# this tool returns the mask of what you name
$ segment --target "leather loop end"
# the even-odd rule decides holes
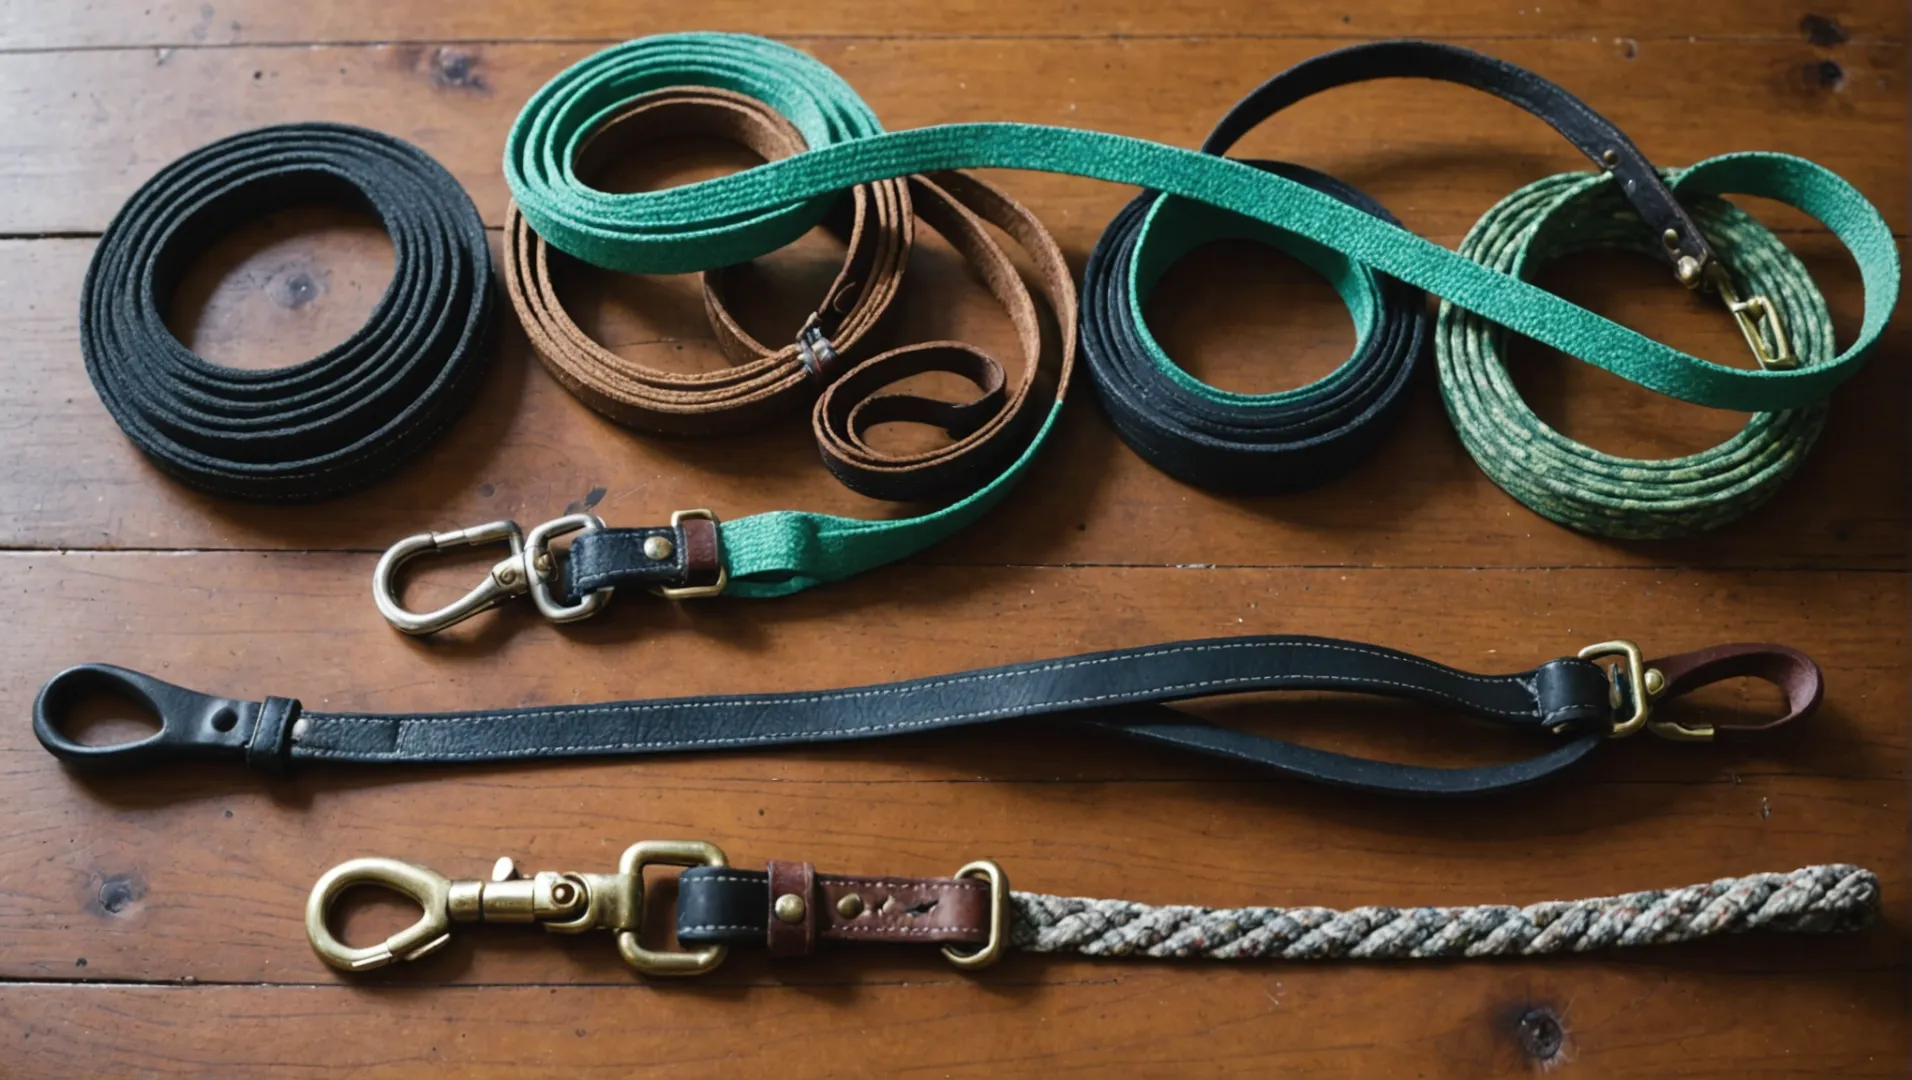
[[[1808,656],[1788,646],[1766,643],[1731,643],[1648,661],[1648,666],[1660,671],[1666,682],[1659,699],[1663,702],[1728,678],[1755,677],[1778,686],[1786,697],[1787,713],[1763,724],[1713,724],[1715,731],[1755,732],[1773,730],[1815,713],[1824,698],[1823,670]]]

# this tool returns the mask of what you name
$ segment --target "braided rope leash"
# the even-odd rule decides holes
[[[1753,930],[1823,934],[1860,930],[1874,920],[1879,904],[1879,882],[1873,872],[1851,865],[1829,863],[1793,871],[1724,878],[1706,884],[1571,901],[1549,901],[1522,907],[1499,905],[1403,908],[1367,906],[1352,909],[1252,907],[1226,909],[1012,892],[1012,946],[1029,951],[1107,957],[1318,960],[1444,959],[1547,955],[1617,947],[1676,943]]]

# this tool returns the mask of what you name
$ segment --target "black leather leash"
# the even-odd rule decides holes
[[[728,695],[433,714],[344,714],[307,711],[294,699],[234,700],[205,695],[109,664],[80,665],[53,677],[35,700],[35,732],[45,748],[71,764],[137,766],[196,759],[239,759],[273,773],[300,762],[443,763],[756,749],[857,740],[1032,717],[1063,717],[1141,741],[1246,763],[1265,772],[1373,792],[1434,796],[1483,794],[1538,782],[1581,760],[1609,738],[1645,730],[1682,742],[1711,739],[1712,727],[1688,727],[1653,717],[1655,706],[1710,682],[1741,675],[1768,679],[1784,689],[1789,712],[1766,729],[1809,714],[1821,699],[1821,674],[1810,658],[1780,645],[1730,645],[1648,661],[1631,642],[1606,642],[1514,675],[1477,675],[1384,647],[1323,638],[1252,636],[1171,643],[1018,664],[872,686],[804,693]],[[1334,690],[1412,699],[1532,733],[1544,748],[1528,760],[1478,768],[1442,768],[1388,763],[1314,749],[1202,722],[1166,703],[1220,695],[1283,690]],[[66,735],[63,721],[82,699],[110,692],[143,701],[161,719],[159,733],[118,746],[85,746]]]
[[[263,128],[221,139],[172,163],[143,185],[116,215],[100,241],[82,287],[81,344],[90,377],[112,417],[141,451],[168,474],[213,494],[258,501],[308,501],[335,496],[379,481],[436,439],[465,409],[487,364],[495,301],[489,249],[483,222],[470,199],[446,170],[421,150],[395,137],[344,124],[302,123]],[[210,363],[185,347],[165,326],[164,309],[192,260],[237,225],[285,208],[316,202],[375,213],[390,235],[396,257],[393,278],[368,320],[349,339],[315,358],[283,369],[247,371]]]
[[[1332,478],[1364,458],[1385,434],[1415,368],[1426,352],[1431,321],[1423,292],[1298,238],[1180,199],[1145,191],[1123,209],[1102,234],[1088,262],[1082,299],[1083,356],[1104,409],[1126,442],[1159,469],[1188,483],[1223,492],[1256,494],[1309,487]],[[1343,293],[1364,293],[1357,350],[1334,374],[1308,386],[1274,395],[1236,395],[1205,386],[1176,368],[1147,332],[1140,305],[1163,270],[1206,239],[1247,238],[1289,249],[1308,260],[1333,259]],[[1378,78],[1411,77],[1453,82],[1494,94],[1542,118],[1618,179],[1622,190],[1686,285],[1697,288],[1714,256],[1704,237],[1652,165],[1620,130],[1558,85],[1515,65],[1456,46],[1416,41],[1386,41],[1349,47],[1312,58],[1269,79],[1233,107],[1201,145],[1202,152],[1224,155],[1242,136],[1289,105],[1328,89]],[[1281,162],[1245,159],[1245,163],[1315,188],[1394,224],[1396,219],[1366,194],[1314,170]]]

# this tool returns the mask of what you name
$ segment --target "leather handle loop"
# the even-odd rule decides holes
[[[1713,724],[1715,731],[1761,732],[1775,729],[1812,715],[1824,700],[1824,674],[1818,665],[1802,652],[1786,646],[1767,643],[1731,643],[1648,661],[1648,667],[1660,671],[1667,683],[1657,700],[1662,703],[1711,684],[1738,677],[1756,677],[1779,687],[1786,697],[1787,711],[1775,720],[1754,724]]]
[[[935,342],[893,351],[872,359],[827,391],[818,408],[818,419],[831,430],[832,437],[873,457],[881,453],[868,445],[866,435],[871,428],[884,423],[922,424],[940,428],[954,440],[963,440],[993,421],[1008,405],[1006,374],[1000,363],[986,353],[957,342]],[[934,372],[956,375],[975,385],[979,394],[970,401],[954,402],[907,393],[872,393],[874,387]]]

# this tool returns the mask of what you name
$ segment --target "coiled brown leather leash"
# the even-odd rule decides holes
[[[553,285],[551,250],[512,206],[506,222],[506,286],[537,354],[559,382],[591,407],[620,423],[658,433],[704,435],[750,429],[812,400],[814,434],[825,463],[847,487],[873,497],[902,501],[938,500],[965,494],[1007,467],[1026,447],[1048,405],[1066,386],[1073,363],[1074,287],[1058,248],[1038,219],[998,188],[963,173],[939,173],[858,185],[827,224],[847,240],[844,264],[794,341],[774,349],[753,338],[731,314],[725,268],[703,273],[704,304],[719,346],[733,366],[717,372],[678,373],[620,356],[591,340],[564,310]],[[1010,316],[1026,359],[1013,387],[1000,361],[972,346],[950,340],[912,344],[863,358],[901,286],[918,219],[938,231],[967,260]],[[647,93],[591,134],[573,166],[582,178],[598,174],[608,160],[664,139],[696,133],[736,142],[772,162],[804,152],[806,143],[791,122],[756,98],[714,88],[685,86]],[[1063,332],[1059,349],[1045,351],[1039,310],[1014,262],[985,226],[999,227],[1028,251]],[[944,430],[951,442],[928,451],[900,455],[876,447],[865,438],[871,428],[884,423],[927,424]],[[895,383],[930,371],[958,375],[978,388],[975,399],[959,403],[885,390]]]

